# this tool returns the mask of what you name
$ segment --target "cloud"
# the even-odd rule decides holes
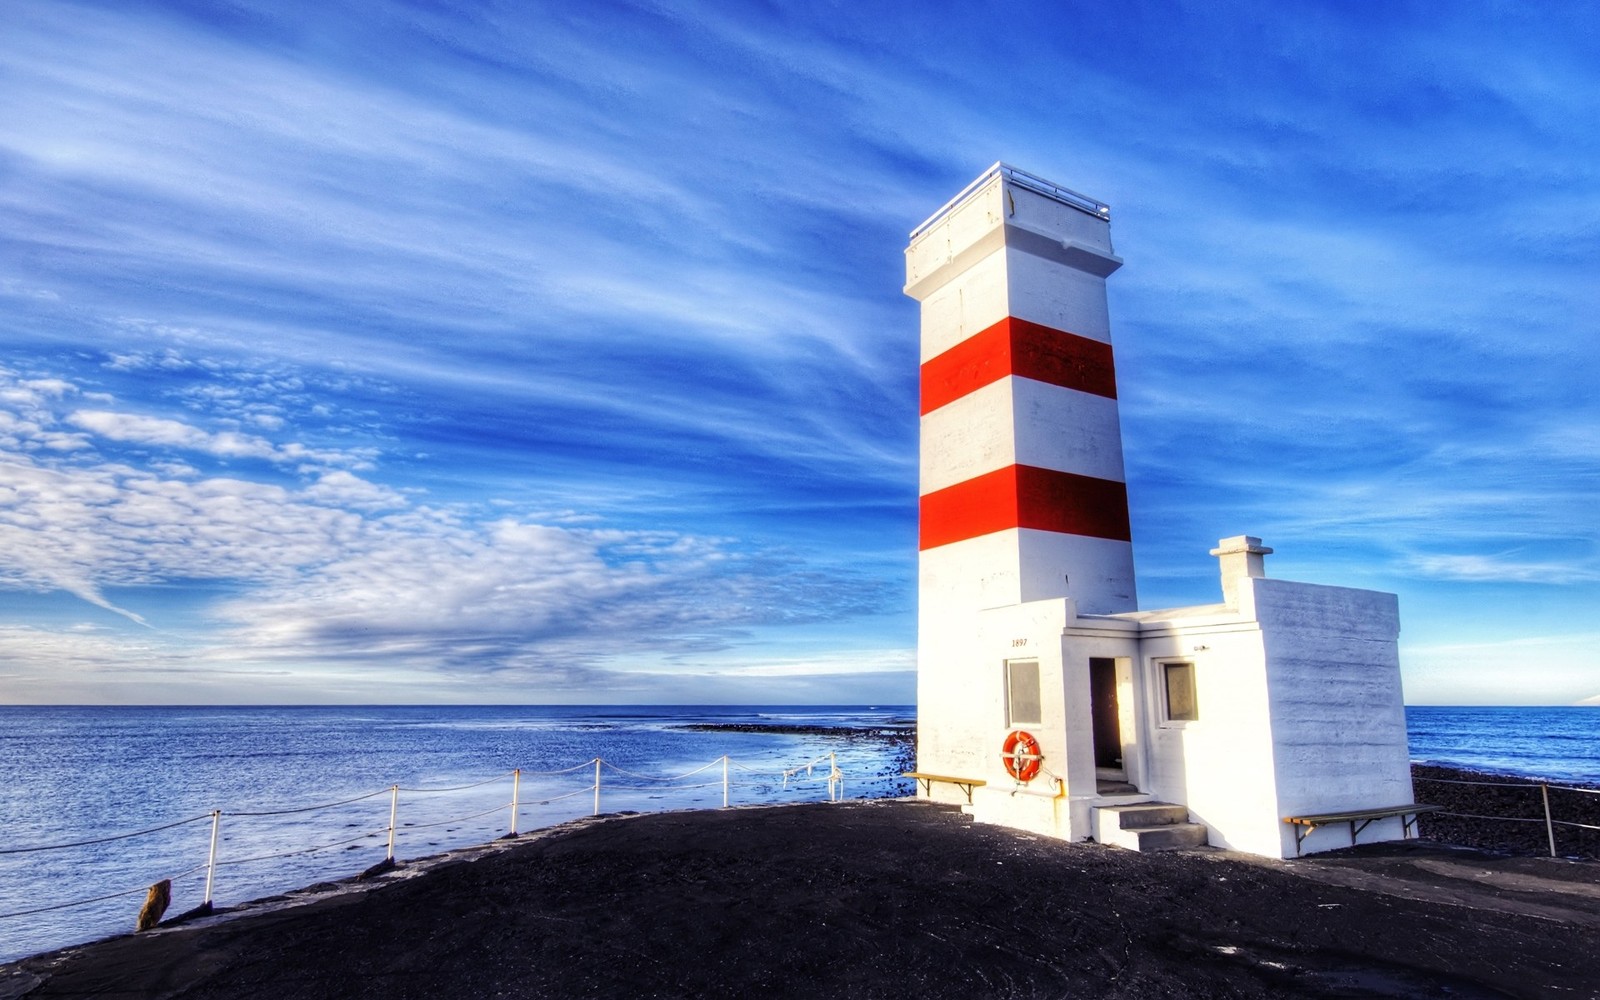
[[[622,529],[536,522],[490,505],[430,505],[346,470],[325,470],[287,485],[157,466],[85,455],[49,460],[16,451],[0,457],[0,587],[39,591],[64,590],[92,604],[173,633],[187,645],[181,661],[198,670],[284,664],[516,676],[544,690],[567,690],[589,681],[610,662],[627,654],[721,650],[753,628],[845,619],[878,611],[886,594],[878,582],[843,571],[819,572],[779,553],[673,531]],[[92,433],[92,441],[153,445],[216,455],[286,461],[286,446],[201,431],[187,423],[115,411],[72,411],[62,418]],[[136,596],[177,583],[220,585],[223,594],[202,611],[212,624],[191,635],[189,622],[166,622],[158,602],[142,614],[107,599],[111,587]],[[40,651],[71,664],[103,659],[117,640],[101,636],[45,641],[34,631],[25,633]],[[11,397],[33,406],[46,398],[37,386]],[[49,411],[38,409],[35,436],[48,433]],[[146,659],[130,649],[130,664]]]
[[[179,421],[134,414],[94,410],[79,410],[66,415],[65,422],[111,441],[202,452],[224,459],[243,459],[252,458],[279,463],[314,461],[326,462],[337,461],[339,456],[330,452],[318,453],[299,445],[276,446],[264,438],[229,431],[207,432]]]
[[[1592,703],[1588,696],[1600,675],[1600,655],[1595,654],[1600,633],[1591,631],[1529,635],[1515,634],[1487,640],[1407,643],[1402,636],[1401,658],[1405,671],[1406,700],[1411,704],[1550,704],[1554,705]]]
[[[1418,555],[1410,562],[1415,572],[1424,576],[1449,580],[1541,583],[1545,584],[1562,585],[1600,581],[1600,566],[1575,564],[1569,559],[1531,560],[1520,558],[1515,551],[1482,555]]]

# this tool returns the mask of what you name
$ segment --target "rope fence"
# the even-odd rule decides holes
[[[1546,782],[1512,782],[1437,778],[1414,775],[1413,782],[1453,785],[1520,789],[1530,791],[1539,790],[1542,816],[1523,816],[1492,815],[1444,810],[1433,811],[1430,816],[1498,822],[1519,823],[1544,823],[1549,856],[1559,857],[1554,830],[1557,826],[1596,831],[1600,831],[1600,825],[1555,818],[1552,812],[1549,792],[1553,790],[1600,796],[1600,789],[1554,784]]]
[[[528,806],[546,806],[582,795],[592,795],[592,816],[601,814],[603,792],[628,793],[686,792],[722,787],[722,807],[731,805],[735,772],[765,778],[787,790],[791,783],[814,779],[817,771],[825,769],[828,802],[843,800],[843,775],[833,752],[788,769],[766,770],[737,763],[726,755],[687,772],[673,775],[652,775],[630,770],[598,757],[570,767],[541,771],[517,769],[475,782],[441,787],[404,787],[398,784],[334,801],[276,809],[218,810],[134,831],[75,841],[0,849],[0,856],[63,851],[152,836],[210,820],[206,862],[156,881],[175,881],[204,873],[203,901],[192,912],[211,912],[216,874],[219,869],[313,854],[385,838],[387,854],[376,870],[396,865],[396,838],[413,832],[455,826],[509,810],[509,831],[498,837],[518,837],[520,820]],[[248,820],[303,815],[347,807],[388,795],[387,825],[313,846],[234,857],[220,856],[224,820]],[[510,780],[511,798],[484,809],[448,819],[400,823],[401,796],[429,796],[484,788]],[[1,913],[0,920],[24,917],[146,893],[153,887],[149,883],[108,893]],[[560,778],[586,771],[592,771],[589,784],[556,794],[525,796],[523,778]],[[604,771],[649,784],[603,783]],[[686,780],[720,767],[720,779],[683,784]]]

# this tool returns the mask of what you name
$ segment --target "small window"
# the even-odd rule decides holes
[[[1196,696],[1194,664],[1189,662],[1170,662],[1162,664],[1166,705],[1166,719],[1170,721],[1198,721],[1198,708]]]
[[[1036,725],[1042,723],[1039,669],[1038,660],[1016,660],[1006,662],[1007,718],[1008,727],[1026,724]]]

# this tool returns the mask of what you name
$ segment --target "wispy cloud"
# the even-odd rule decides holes
[[[17,453],[0,455],[0,586],[40,590],[58,589],[143,624],[166,625],[114,604],[105,595],[109,588],[159,587],[182,581],[221,581],[232,592],[205,612],[219,627],[210,640],[185,637],[192,650],[191,662],[365,664],[374,669],[461,670],[477,673],[515,672],[535,689],[563,691],[628,652],[717,651],[752,628],[844,619],[879,611],[886,593],[877,581],[809,569],[799,562],[722,539],[677,533],[544,524],[462,505],[429,506],[347,470],[301,470],[303,482],[291,487],[234,476],[176,476],[95,455],[45,463]],[[107,441],[298,463],[303,449],[258,440],[246,447],[175,420],[93,420],[74,410],[62,418]],[[75,395],[69,382],[11,379],[10,394],[36,404]],[[94,659],[113,642],[98,637],[34,643],[35,652]],[[37,407],[33,438],[49,437],[48,415]]]

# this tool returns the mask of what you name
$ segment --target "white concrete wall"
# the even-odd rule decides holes
[[[1011,316],[1104,342],[1111,341],[1106,285],[1103,278],[1015,248],[1008,248],[1006,252],[1008,273],[1008,306]]]
[[[906,249],[906,293],[922,302],[952,275],[972,266],[974,253],[986,254],[999,246],[998,234],[1003,225],[1003,179],[995,176],[927,230],[918,234]]]
[[[989,728],[984,737],[988,751],[980,776],[989,783],[975,794],[970,812],[976,821],[1004,825],[1062,839],[1079,840],[1089,837],[1089,809],[1095,786],[1087,659],[1080,664],[1063,659],[1069,650],[1076,658],[1077,646],[1062,637],[1065,627],[1078,619],[1072,601],[1057,599],[1033,602],[988,610],[980,616],[979,640],[984,660],[992,664],[992,694],[969,690],[969,710],[985,705],[990,709]],[[1007,725],[1003,671],[1008,660],[1031,659],[1039,663],[1042,717],[1038,724]],[[1004,740],[1012,728],[1023,729],[1040,740],[1041,774],[1030,782],[1019,782],[1009,775],[1000,756]],[[1131,632],[1118,644],[1115,639],[1096,640],[1106,649],[1127,651],[1132,642]]]
[[[1006,224],[1021,227],[1050,237],[1060,243],[1080,243],[1107,254],[1112,252],[1109,224],[1105,219],[1091,215],[1059,201],[1015,184],[1006,183],[1004,205],[996,198],[996,205],[1003,211]]]
[[[1121,482],[1125,475],[1116,400],[1019,377],[1009,377],[993,382],[921,417],[921,494],[926,494],[1014,464],[1021,464]]]
[[[1144,722],[1149,739],[1147,783],[1141,787],[1161,800],[1187,805],[1193,819],[1208,826],[1211,845],[1280,857],[1276,833],[1279,822],[1263,636],[1251,623],[1235,617],[1235,623],[1191,623],[1156,629],[1141,641],[1140,667],[1144,676]],[[1160,664],[1168,660],[1185,660],[1194,664],[1198,720],[1184,722],[1164,720],[1164,684]]]
[[[1131,610],[1137,603],[1131,542],[1027,529],[1016,529],[1020,542],[1018,600],[1029,601],[1070,596],[1082,614],[1111,614]]]
[[[1013,378],[1011,388],[1012,418],[1016,427],[1015,455],[1017,463],[1121,482],[1125,479],[1117,400],[1024,378]]]
[[[1143,788],[1165,800],[1185,803],[1194,819],[1209,826],[1211,844],[1276,857],[1295,855],[1294,833],[1282,817],[1404,804],[1413,801],[1397,652],[1398,616],[1394,595],[1260,578],[1239,580],[1239,607],[1212,616],[1142,621],[1141,658],[1145,671],[1150,770]],[[1163,659],[1187,659],[1195,663],[1199,720],[1185,723],[1163,723],[1160,664]],[[1321,827],[1302,846],[1306,852],[1349,846],[1348,825]],[[1361,833],[1361,843],[1401,837],[1401,824],[1396,819],[1375,822]]]
[[[1131,610],[1135,600],[1131,546],[1125,542],[1030,529],[1009,529],[925,550],[919,557],[919,630],[920,639],[936,641],[940,632],[958,633],[968,617],[979,610],[1032,601],[1072,597],[1083,614],[1109,614]]]
[[[948,272],[941,276],[945,283],[921,301],[921,364],[928,361],[1005,318],[1008,314],[1007,255],[998,243],[991,252],[974,260],[969,268],[959,273]]]
[[[1269,694],[1280,816],[1402,805],[1414,801],[1397,645],[1399,629],[1398,602],[1393,594],[1258,578],[1247,580],[1266,641]],[[1306,852],[1349,846],[1349,826],[1320,827],[1303,844]],[[1374,823],[1361,833],[1362,843],[1401,837],[1401,821],[1396,819]],[[1290,856],[1294,851],[1293,832],[1281,825],[1282,850]]]
[[[1084,271],[1082,259],[1088,253],[1112,253],[1109,223],[1023,189],[1004,186],[998,178],[907,247],[907,293],[922,302],[922,362],[927,361],[1008,315],[1104,342],[1111,340],[1104,270]],[[1002,205],[1008,195],[1016,200],[1017,215],[1006,217]],[[1068,246],[1082,248],[1074,254],[1063,249]]]

